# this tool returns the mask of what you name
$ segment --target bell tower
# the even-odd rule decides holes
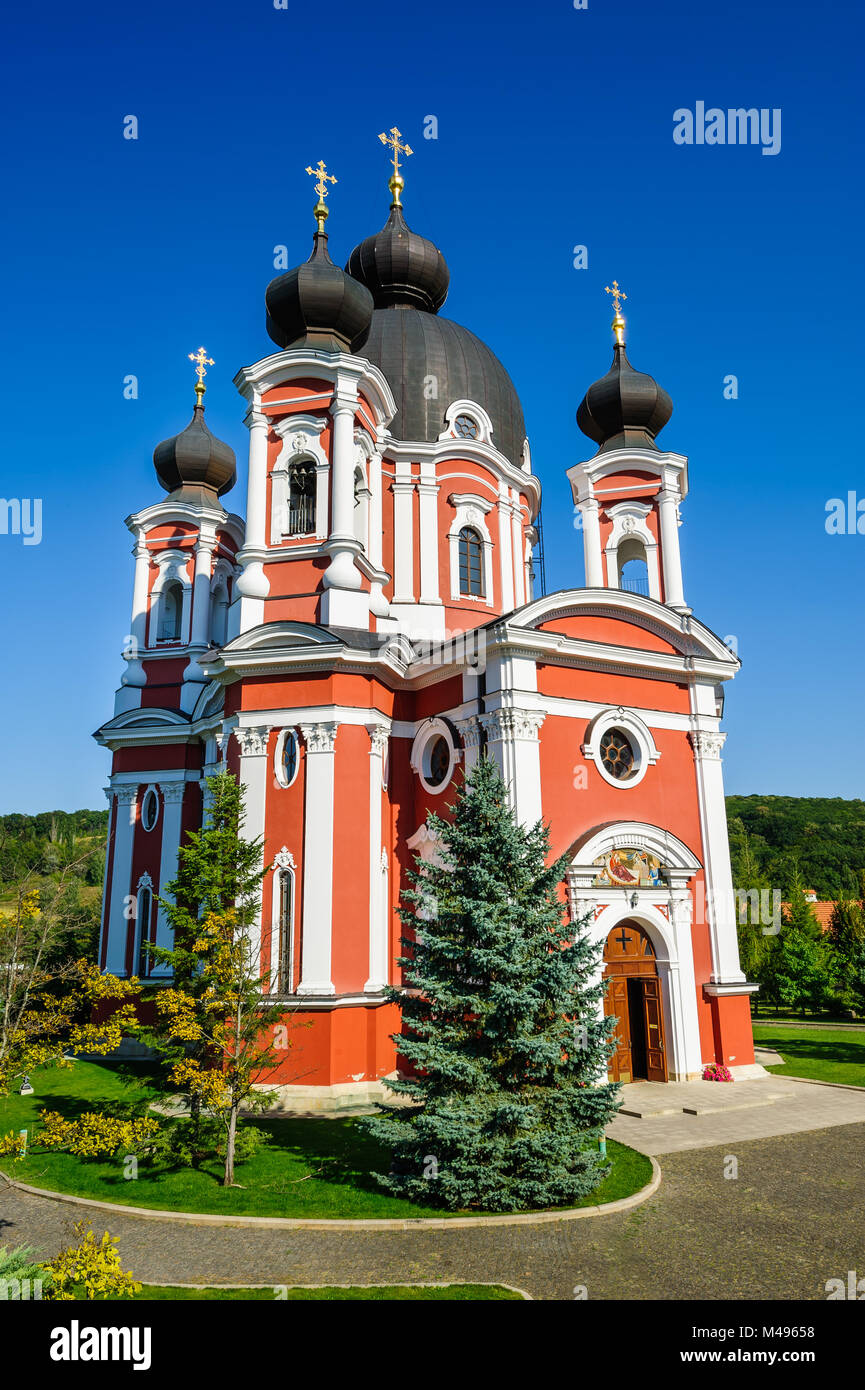
[[[680,522],[679,507],[688,490],[686,457],[659,449],[655,439],[674,411],[670,397],[651,376],[634,370],[626,354],[621,301],[627,297],[615,280],[605,291],[613,296],[614,359],[608,373],[590,386],[576,413],[579,428],[600,447],[592,458],[567,470],[574,501],[581,517],[587,587],[620,589],[653,599],[681,612],[690,611],[685,601],[678,533]]]

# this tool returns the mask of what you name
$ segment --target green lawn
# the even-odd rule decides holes
[[[154,1168],[142,1161],[136,1179],[125,1178],[122,1158],[84,1161],[66,1153],[34,1151],[14,1166],[9,1158],[0,1164],[22,1182],[79,1196],[155,1209],[234,1215],[273,1216],[297,1218],[409,1218],[456,1215],[391,1196],[379,1190],[372,1173],[389,1170],[389,1154],[364,1134],[353,1119],[282,1119],[258,1122],[274,1136],[272,1144],[236,1170],[239,1187],[225,1189],[220,1186],[220,1166],[215,1163],[201,1170]],[[0,1102],[0,1133],[28,1128],[33,1135],[40,1109],[58,1110],[69,1118],[88,1108],[142,1111],[154,1097],[153,1073],[146,1065],[119,1067],[78,1061],[71,1070],[43,1070],[32,1074],[33,1096],[12,1095]],[[650,1159],[610,1139],[607,1146],[612,1170],[600,1187],[579,1205],[590,1206],[629,1196],[651,1181]]]
[[[784,1065],[771,1065],[766,1069],[775,1074],[796,1076],[812,1080],[833,1082],[865,1087],[865,1031],[839,1028],[833,1029],[784,1026],[773,1028],[771,1024],[754,1024],[754,1043],[776,1050],[785,1060]]]
[[[323,1287],[319,1288],[288,1287],[248,1288],[191,1288],[183,1286],[165,1286],[143,1285],[142,1291],[133,1301],[275,1301],[493,1301],[510,1300],[523,1301],[519,1292],[496,1285],[457,1284],[444,1286]]]

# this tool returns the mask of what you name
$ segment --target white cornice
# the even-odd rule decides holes
[[[166,499],[127,516],[124,523],[135,536],[140,530],[163,524],[173,522],[190,525],[198,530],[203,523],[209,523],[214,530],[226,531],[240,547],[243,543],[245,532],[245,523],[239,515],[227,512],[220,506],[212,507],[190,503],[173,502]]]
[[[579,462],[566,471],[575,502],[582,501],[593,492],[598,481],[611,474],[632,469],[650,474],[659,479],[664,486],[675,485],[682,499],[688,494],[688,460],[686,456],[654,449],[629,447],[617,449],[596,454],[591,459]]]
[[[387,380],[381,371],[367,360],[344,353],[332,353],[306,348],[280,351],[239,370],[233,381],[240,394],[252,404],[268,391],[296,378],[318,378],[330,382],[336,390],[351,383],[361,390],[375,412],[378,426],[387,426],[396,413],[397,406]]]

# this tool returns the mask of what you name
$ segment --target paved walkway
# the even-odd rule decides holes
[[[825,1128],[744,1142],[727,1137],[721,1145],[675,1152],[664,1149],[662,1188],[632,1212],[537,1226],[376,1233],[260,1230],[173,1224],[120,1215],[110,1219],[111,1233],[118,1237],[124,1266],[145,1282],[314,1284],[387,1283],[460,1280],[507,1283],[542,1299],[572,1299],[576,1286],[584,1286],[590,1299],[824,1299],[827,1278],[845,1278],[850,1268],[865,1276],[865,1123],[835,1125]],[[72,1224],[88,1211],[7,1189],[0,1191],[0,1245],[34,1244],[46,1257],[72,1236]],[[719,1123],[718,1115],[687,1117],[690,1124]],[[737,1123],[756,1112],[740,1111],[724,1117]],[[729,1177],[732,1156],[737,1160],[737,1177]],[[93,1215],[94,1229],[103,1230],[103,1218]],[[659,1118],[633,1125],[662,1124]]]
[[[722,1083],[635,1083],[623,1088],[623,1110],[608,1128],[609,1136],[653,1156],[723,1144],[865,1122],[865,1088],[842,1088],[770,1075],[757,1080]]]

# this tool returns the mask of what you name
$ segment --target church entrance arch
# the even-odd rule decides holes
[[[668,1075],[661,989],[655,950],[648,933],[636,921],[625,919],[614,926],[607,936],[603,951],[604,977],[608,982],[604,1003],[605,1015],[617,1018],[615,1038],[616,1048],[609,1061],[609,1073],[611,1081],[624,1082],[639,1080],[666,1082]]]

